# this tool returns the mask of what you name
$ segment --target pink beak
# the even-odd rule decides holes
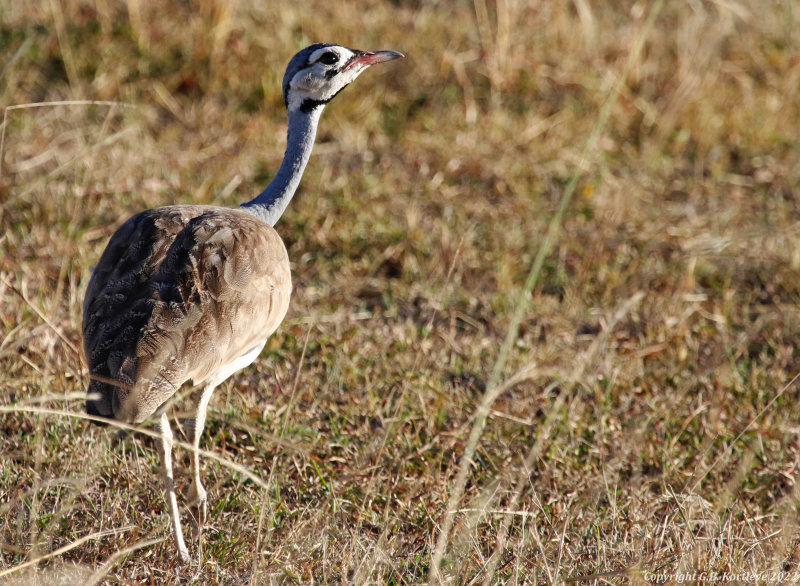
[[[348,63],[346,65],[342,70],[346,70],[357,64],[361,64],[365,66],[370,66],[379,63],[405,57],[402,53],[390,50],[384,50],[382,51],[369,51],[363,52]]]

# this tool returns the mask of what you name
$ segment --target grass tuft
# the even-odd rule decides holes
[[[518,2],[325,4],[211,3],[97,3],[80,1],[0,4],[0,482],[0,579],[16,583],[458,583],[653,582],[658,575],[758,573],[762,578],[798,570],[798,462],[800,295],[800,65],[793,3],[530,3]],[[118,429],[93,427],[82,412],[87,377],[80,354],[80,309],[92,267],[113,231],[130,215],[148,207],[184,202],[235,205],[260,191],[278,167],[285,147],[285,114],[279,89],[284,66],[294,52],[315,40],[404,51],[408,58],[364,75],[326,110],[304,182],[278,228],[290,251],[295,289],[289,316],[256,363],[221,386],[213,398],[203,445],[204,479],[212,501],[202,542],[188,541],[197,566],[180,568],[173,551],[149,428],[120,437]],[[175,453],[178,489],[188,488],[188,445]],[[189,412],[184,392],[173,410],[177,422]]]

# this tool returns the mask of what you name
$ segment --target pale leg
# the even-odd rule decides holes
[[[198,533],[205,523],[207,514],[207,493],[202,484],[200,477],[200,459],[199,448],[200,440],[204,427],[208,405],[214,390],[215,386],[209,385],[203,389],[193,424],[191,425],[193,433],[192,439],[191,466],[192,481],[187,494],[189,502],[197,507],[198,511]]]
[[[187,564],[190,560],[188,550],[185,544],[179,516],[174,483],[172,459],[173,436],[166,413],[162,413],[159,420],[155,425],[156,430],[160,435],[160,441],[162,464],[162,482],[172,524],[173,534],[181,561]]]

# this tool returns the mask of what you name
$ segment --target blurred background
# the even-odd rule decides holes
[[[797,29],[800,7],[795,1],[533,2],[516,0],[332,2],[8,0],[0,4],[0,408],[0,577],[85,582],[97,569],[110,582],[178,583],[195,573],[203,583],[339,582],[411,584],[425,581],[543,583],[594,575],[651,581],[654,573],[790,571],[798,568],[798,356],[800,261],[800,44]],[[372,68],[334,100],[322,116],[317,143],[298,194],[276,227],[290,250],[295,290],[289,315],[256,364],[223,384],[213,399],[203,446],[257,473],[271,489],[262,489],[220,462],[205,462],[211,507],[198,569],[177,569],[157,477],[157,454],[145,436],[124,439],[54,409],[81,414],[87,381],[80,340],[81,303],[92,267],[116,228],[138,210],[175,203],[237,205],[259,193],[281,163],[286,131],[281,79],[290,56],[314,41],[403,52],[407,58]],[[178,451],[178,485],[185,490],[188,458]]]

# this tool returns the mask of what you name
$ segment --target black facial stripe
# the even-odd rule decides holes
[[[307,99],[302,102],[300,106],[300,110],[304,112],[308,112],[318,107],[326,105],[329,102],[340,92],[347,86],[345,85],[328,98],[324,100]]]
[[[337,75],[349,67],[352,62],[362,55],[360,52],[354,51],[354,54],[338,68],[329,70],[324,73],[326,79],[330,79],[334,76]]]
[[[299,109],[303,112],[309,112],[319,107],[323,106],[327,104],[329,100],[321,100],[305,99],[301,104]]]

